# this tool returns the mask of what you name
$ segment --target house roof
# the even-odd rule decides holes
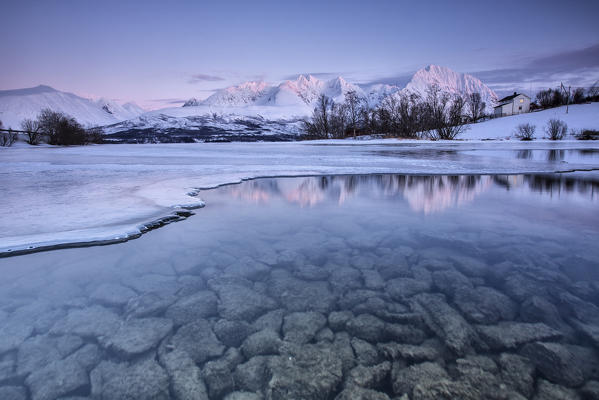
[[[530,97],[524,94],[520,93],[514,92],[514,94],[503,98],[497,101],[500,103],[506,102],[512,100],[516,97],[520,95],[524,96],[530,99]]]

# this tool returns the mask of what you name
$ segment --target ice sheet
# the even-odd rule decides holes
[[[66,243],[113,240],[138,234],[144,223],[172,214],[177,207],[195,207],[203,205],[201,196],[194,196],[199,188],[207,188],[257,177],[332,174],[401,173],[418,174],[502,174],[551,172],[599,168],[597,157],[518,157],[521,151],[546,152],[551,150],[576,152],[581,149],[596,155],[599,150],[599,143],[570,141],[525,143],[512,141],[494,142],[415,142],[394,140],[362,141],[340,141],[273,143],[218,143],[131,145],[100,145],[81,147],[21,147],[0,149],[0,182],[3,206],[0,210],[0,252]]]

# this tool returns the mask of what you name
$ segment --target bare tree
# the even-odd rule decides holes
[[[461,96],[457,95],[452,96],[450,93],[444,92],[436,85],[432,85],[427,91],[427,96],[425,102],[425,112],[426,118],[423,125],[428,135],[432,139],[453,140],[467,128],[464,122],[464,110],[466,102]]]
[[[536,97],[540,107],[542,108],[546,108],[551,107],[553,99],[553,93],[552,89],[545,89],[547,90],[542,90],[537,93]]]
[[[357,127],[360,117],[360,107],[363,100],[358,96],[356,92],[352,90],[346,93],[345,98],[345,102],[344,104],[346,109],[350,127],[352,130],[354,140],[356,137],[356,133]]]
[[[346,136],[346,132],[349,122],[349,117],[347,105],[344,103],[336,103],[332,102],[329,121],[330,133],[329,137],[336,138],[343,138]]]
[[[27,136],[27,143],[31,145],[38,145],[40,142],[41,136],[39,132],[40,128],[38,122],[30,119],[26,119],[21,122],[21,126],[22,130],[26,132]]]
[[[8,130],[4,130],[2,121],[0,121],[0,146],[5,147],[9,147],[13,145],[17,138],[17,133],[12,131],[10,128]]]
[[[94,127],[86,129],[86,142],[89,143],[100,144],[104,142],[104,132],[102,128],[100,127]]]
[[[423,111],[421,99],[417,94],[410,94],[403,93],[399,94],[394,94],[389,96],[383,101],[382,106],[385,110],[385,114],[389,119],[388,123],[390,132],[393,136],[408,138],[417,138],[419,133],[422,129],[422,123]]]
[[[597,81],[589,88],[588,93],[588,97],[591,101],[595,101],[599,100],[599,81]]]
[[[484,112],[486,107],[486,103],[482,101],[480,93],[477,92],[469,94],[471,95],[468,98],[468,105],[469,115],[472,121],[475,122],[484,116]]]
[[[48,137],[48,143],[56,145],[83,145],[87,143],[87,139],[85,129],[73,118],[63,113],[53,111],[49,109],[43,109],[38,117],[37,122],[39,126],[39,131]]]
[[[573,91],[572,96],[572,103],[577,104],[583,103],[585,100],[584,88],[577,88]]]
[[[308,136],[316,138],[328,138],[331,131],[330,123],[331,115],[331,110],[333,107],[333,101],[328,96],[321,94],[317,100],[316,106],[313,112],[311,120],[304,120],[304,129],[308,135]]]
[[[376,133],[378,129],[377,122],[377,114],[376,109],[370,107],[367,101],[363,101],[360,110],[360,119],[362,123],[363,128],[368,134]]]

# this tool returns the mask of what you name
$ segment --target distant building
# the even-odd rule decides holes
[[[530,107],[531,99],[527,95],[515,92],[514,94],[503,98],[498,101],[498,105],[494,107],[494,116],[505,116],[517,114],[526,113],[530,111]]]

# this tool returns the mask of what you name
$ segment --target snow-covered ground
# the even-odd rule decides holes
[[[416,174],[435,174],[536,173],[599,168],[599,143],[570,141],[556,143],[544,142],[495,141],[443,142],[414,142],[394,140],[370,141],[345,141],[271,143],[217,143],[138,145],[102,145],[64,148],[20,146],[0,149],[0,183],[3,205],[0,209],[0,252],[64,243],[74,243],[121,238],[138,235],[142,224],[173,213],[177,206],[202,206],[201,193],[197,197],[198,190],[255,177],[330,174],[405,173]]]
[[[568,125],[569,130],[592,129],[599,130],[599,102],[594,103],[573,105],[568,106],[568,113],[566,113],[566,106],[549,109],[541,111],[494,119],[475,124],[469,125],[469,129],[457,138],[464,139],[504,139],[519,140],[514,137],[516,126],[527,122],[536,126],[535,138],[542,139],[547,136],[544,130],[548,120],[556,118],[562,120]]]

